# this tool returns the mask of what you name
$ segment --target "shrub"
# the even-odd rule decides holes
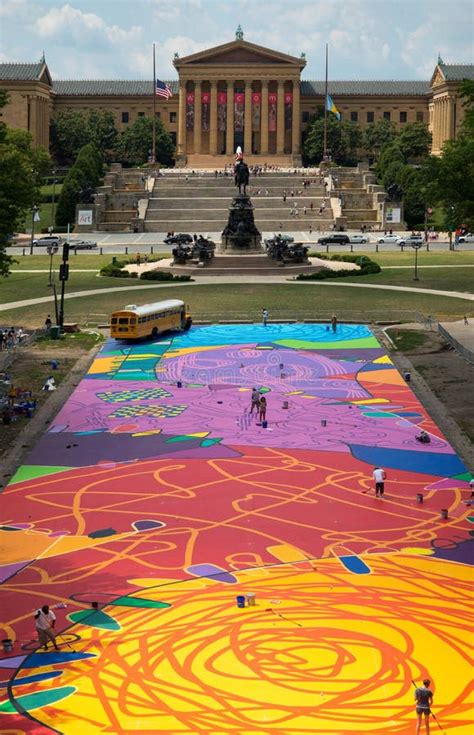
[[[154,271],[146,271],[141,274],[140,279],[143,280],[161,281],[188,282],[194,280],[188,275],[175,275],[169,272],[153,270]]]
[[[317,272],[310,274],[299,274],[295,280],[323,280],[329,278],[336,278],[352,276],[362,276],[381,272],[381,267],[374,261],[364,255],[336,255],[328,256],[316,254],[315,257],[323,259],[344,262],[352,262],[359,266],[360,270],[348,270],[336,271],[323,267]]]

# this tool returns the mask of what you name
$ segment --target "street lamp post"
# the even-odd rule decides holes
[[[415,257],[414,274],[414,278],[413,280],[417,281],[419,280],[418,273],[418,251],[422,246],[423,243],[412,243],[412,247],[415,251]]]
[[[37,221],[38,217],[39,208],[37,205],[33,205],[32,210],[32,224],[31,228],[30,251],[30,255],[33,255],[34,242],[35,226],[35,222]]]
[[[53,257],[58,251],[58,246],[56,245],[50,245],[47,247],[47,251],[50,257],[49,272],[49,278],[48,285],[50,288],[53,284],[53,267],[52,269],[53,261]]]
[[[56,172],[55,168],[52,172],[53,176],[53,183],[52,200],[51,221],[51,225],[50,230],[51,234],[54,230],[55,222],[55,194],[56,176]]]

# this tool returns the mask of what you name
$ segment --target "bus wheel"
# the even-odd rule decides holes
[[[151,333],[152,339],[157,339],[159,332],[157,327],[153,327],[152,334]]]

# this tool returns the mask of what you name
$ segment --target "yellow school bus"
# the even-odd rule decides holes
[[[174,299],[139,306],[135,305],[128,305],[122,310],[114,312],[111,317],[111,338],[133,340],[148,337],[157,338],[159,334],[171,330],[188,330],[191,326],[192,320],[189,308],[183,301]]]

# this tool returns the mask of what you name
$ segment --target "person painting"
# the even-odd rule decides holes
[[[375,467],[373,473],[373,478],[375,482],[375,497],[383,498],[384,494],[384,482],[386,478],[386,473],[383,469],[379,467]]]
[[[259,390],[255,387],[252,388],[250,414],[253,414],[254,408],[258,416],[259,411],[259,407],[260,395]]]
[[[424,716],[426,735],[429,735],[430,731],[430,726],[429,717],[431,713],[431,707],[433,700],[433,693],[429,688],[431,683],[430,679],[423,679],[423,687],[417,687],[415,691],[415,696],[417,720],[416,735],[420,735],[422,720]]]
[[[51,641],[54,645],[55,650],[59,650],[56,640],[54,629],[56,618],[55,614],[50,609],[48,605],[44,605],[35,612],[34,618],[40,644],[44,646],[45,652],[48,648],[48,642]]]
[[[266,398],[263,396],[261,396],[259,402],[259,418],[261,423],[266,420],[266,416],[267,404]]]

